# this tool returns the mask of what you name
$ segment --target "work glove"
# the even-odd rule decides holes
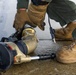
[[[32,26],[32,27],[36,27],[32,24],[34,23],[30,20],[26,10],[22,10],[18,9],[16,14],[13,26],[17,31],[20,31],[26,23],[27,24],[28,24]]]
[[[43,5],[39,4],[41,5],[36,5],[32,3],[31,2],[28,8],[28,15],[30,19],[34,24],[34,25],[38,26],[41,30],[44,30],[44,27],[45,23],[43,22],[45,18],[46,11],[48,4],[48,3]]]

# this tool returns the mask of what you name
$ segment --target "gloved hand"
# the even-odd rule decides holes
[[[49,3],[45,4],[41,5],[41,4],[37,6],[32,3],[31,3],[28,8],[28,15],[31,21],[36,25],[42,30],[44,30],[44,22],[43,22],[45,18],[46,11],[48,4]]]
[[[18,9],[16,14],[13,27],[18,31],[23,28],[24,25],[28,23],[29,25],[34,26],[32,22],[29,18],[27,13],[26,10],[20,10]]]

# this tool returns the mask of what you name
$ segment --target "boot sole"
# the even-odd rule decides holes
[[[71,60],[61,59],[56,60],[61,63],[66,64],[75,63],[76,61],[76,59]]]
[[[75,41],[72,39],[56,39],[56,41]]]

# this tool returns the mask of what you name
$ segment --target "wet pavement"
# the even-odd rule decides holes
[[[8,70],[4,73],[1,74],[3,75],[76,75],[76,63],[70,64],[62,64],[56,61],[56,59],[52,60],[50,59],[48,60],[37,60],[26,63],[25,63],[18,65],[14,65]],[[52,52],[56,52],[61,46],[66,45],[68,45],[72,42],[70,41],[57,41],[56,45],[55,43],[54,43],[50,40],[40,40],[37,48],[34,53],[33,52],[31,56],[34,55],[43,54],[47,53],[45,54],[51,54]]]

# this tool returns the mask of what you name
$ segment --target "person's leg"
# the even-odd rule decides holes
[[[65,64],[72,63],[76,63],[76,41],[72,43],[68,46],[64,46],[59,49],[56,53],[56,57],[57,61]]]
[[[56,40],[73,40],[72,33],[73,31],[76,27],[76,22],[70,22],[70,24],[69,22],[65,28],[55,29],[55,36]]]
[[[62,40],[66,40],[67,38],[67,40],[72,38],[72,33],[73,31],[74,33],[73,37],[75,34],[76,36],[76,32],[74,32],[74,31],[76,27],[76,20],[75,22],[76,18],[76,4],[68,0],[53,0],[48,7],[47,12],[50,18],[53,19],[61,24],[61,26],[67,25],[66,26],[65,28],[60,28],[62,29],[55,30],[55,37],[61,40],[62,38]],[[73,43],[68,46],[64,46],[57,51],[56,54],[57,61],[61,62],[62,63],[75,63],[76,61],[76,41],[73,42]]]
[[[76,4],[68,0],[66,1],[66,0],[64,0],[62,1],[62,0],[54,0],[49,5],[47,10],[48,15],[51,19],[54,19],[55,21],[59,22],[62,27],[65,25],[67,26],[65,28],[61,28],[61,29],[55,29],[55,37],[56,37],[56,40],[72,40],[72,32],[73,32],[73,30],[76,28],[76,21],[73,20],[76,20]],[[67,24],[67,25],[66,24]]]

